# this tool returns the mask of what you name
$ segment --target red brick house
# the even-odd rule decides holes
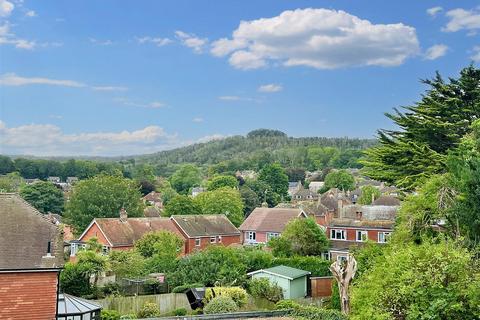
[[[259,208],[255,208],[239,228],[242,233],[242,240],[243,244],[256,244],[267,243],[271,238],[278,237],[283,231],[287,223],[291,220],[297,218],[306,218],[307,216],[303,210],[299,208],[278,208],[280,207],[270,208],[261,207]]]
[[[0,193],[0,319],[7,319],[52,320],[57,318],[57,306],[59,278],[59,273],[63,265],[63,235],[60,229],[16,194]]]
[[[145,233],[159,231],[163,230],[173,232],[183,238],[183,235],[177,228],[170,218],[155,217],[133,218],[129,218],[125,210],[121,210],[119,218],[97,218],[93,220],[78,239],[78,241],[71,242],[71,257],[75,257],[79,247],[91,238],[96,237],[99,243],[103,245],[103,252],[107,253],[111,250],[125,250],[132,249],[134,245]]]
[[[241,243],[241,236],[240,232],[230,221],[225,215],[220,214],[218,215],[176,215],[171,217],[171,220],[182,234],[186,240],[185,247],[185,254],[188,254],[194,251],[203,249],[211,245],[220,245],[227,246]]]

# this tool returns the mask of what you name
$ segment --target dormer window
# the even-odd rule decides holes
[[[346,234],[344,229],[331,229],[331,236],[330,238],[334,240],[346,240]]]

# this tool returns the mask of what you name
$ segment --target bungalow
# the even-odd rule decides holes
[[[142,199],[145,205],[150,206],[152,206],[160,209],[163,208],[163,203],[161,198],[161,194],[158,192],[152,191],[143,197]]]
[[[71,257],[75,257],[80,247],[92,237],[96,237],[103,248],[103,253],[107,253],[111,250],[125,250],[132,249],[134,245],[145,233],[166,230],[177,234],[183,238],[182,234],[176,227],[170,218],[153,217],[137,218],[129,218],[126,211],[122,208],[119,218],[95,218],[76,241],[71,243]]]
[[[171,220],[186,240],[185,247],[185,254],[188,254],[194,251],[203,249],[210,245],[221,245],[228,246],[232,244],[240,244],[241,233],[230,221],[225,215],[221,214],[217,215],[175,215],[171,217]]]
[[[284,229],[287,223],[291,220],[297,218],[306,218],[307,216],[303,210],[299,208],[269,208],[261,207],[259,208],[255,208],[239,228],[242,233],[243,244],[250,244],[267,243],[271,238],[278,237]]]
[[[57,309],[59,274],[63,264],[63,237],[61,229],[46,218],[38,211],[16,194],[8,193],[0,193],[0,215],[2,223],[0,225],[0,319],[39,319],[52,320],[57,318]]]

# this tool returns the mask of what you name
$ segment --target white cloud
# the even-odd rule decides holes
[[[278,92],[283,90],[283,86],[278,84],[273,84],[273,83],[271,84],[261,85],[258,89],[259,92],[270,93]]]
[[[228,101],[237,101],[242,99],[242,98],[238,96],[234,96],[231,95],[227,96],[219,96],[218,98],[219,100]]]
[[[104,46],[109,46],[114,44],[115,43],[111,40],[100,40],[93,38],[89,38],[89,41],[94,44]]]
[[[433,17],[434,17],[443,10],[443,8],[439,6],[435,6],[437,7],[433,7],[426,10],[427,14]]]
[[[125,91],[129,89],[127,87],[117,86],[94,86],[91,88],[95,91]]]
[[[0,85],[7,86],[17,86],[32,85],[36,84],[45,85],[64,86],[69,87],[85,87],[86,85],[82,83],[76,81],[70,80],[62,80],[46,78],[38,77],[34,77],[28,78],[19,76],[14,73],[7,73],[0,76]]]
[[[415,28],[400,23],[394,24],[373,24],[367,20],[363,20],[346,12],[326,9],[298,9],[291,11],[285,11],[278,16],[249,21],[241,21],[239,27],[233,31],[231,39],[219,39],[212,44],[211,53],[218,57],[230,55],[229,60],[230,64],[236,68],[243,69],[254,69],[264,67],[273,62],[279,62],[286,66],[306,66],[321,69],[330,69],[343,67],[372,65],[381,66],[396,66],[401,64],[409,57],[419,53],[419,45]]]
[[[206,38],[200,38],[193,34],[189,34],[182,31],[177,30],[175,33],[176,37],[180,40],[183,45],[193,49],[195,53],[202,53],[204,49],[204,48],[208,43],[208,39]]]
[[[50,124],[32,124],[9,128],[4,122],[0,121],[0,153],[11,154],[55,155],[121,155],[145,153],[151,153],[157,151],[176,147],[182,145],[175,134],[168,134],[160,126],[148,126],[144,128],[131,131],[125,130],[117,132],[88,132],[72,134],[65,134],[60,127]]]
[[[8,17],[14,9],[14,7],[15,7],[13,3],[6,0],[0,0],[0,17]]]
[[[480,46],[475,46],[472,51],[473,51],[473,55],[470,58],[474,61],[480,63]]]
[[[146,108],[155,109],[162,108],[167,106],[165,103],[157,101],[153,101],[148,103],[142,103],[130,101],[129,99],[125,98],[117,98],[113,100],[126,106],[135,107]]]
[[[35,41],[33,41],[17,38],[15,34],[13,34],[10,30],[10,26],[7,22],[0,26],[0,45],[12,45],[19,49],[23,49],[30,50],[34,49],[36,45]]]
[[[438,45],[434,45],[427,49],[424,55],[425,59],[430,60],[434,60],[445,55],[449,49],[448,46],[447,46],[443,44],[436,44]]]
[[[200,117],[196,117],[192,119],[193,122],[200,123],[204,121],[204,119]]]
[[[441,30],[447,32],[456,32],[464,29],[470,31],[473,35],[480,27],[480,12],[478,9],[466,10],[461,8],[457,8],[446,12],[446,16],[450,19],[446,26]]]
[[[139,44],[151,43],[159,47],[172,43],[172,40],[168,38],[152,37],[147,36],[143,37],[137,37],[136,39]]]
[[[26,12],[25,15],[25,16],[30,17],[36,17],[37,15],[35,11],[34,10],[30,10]]]

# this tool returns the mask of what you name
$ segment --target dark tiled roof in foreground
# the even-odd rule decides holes
[[[217,215],[178,215],[172,216],[172,220],[190,237],[195,237],[219,235],[235,235],[240,234],[239,230],[235,227],[225,215],[221,214]]]
[[[47,267],[61,267],[63,264],[63,238],[61,230],[41,213],[16,194],[8,193],[0,193],[0,269],[36,269],[46,267],[42,262],[42,257],[46,256],[47,252],[48,242],[51,242],[51,254],[56,257],[51,259]]]

